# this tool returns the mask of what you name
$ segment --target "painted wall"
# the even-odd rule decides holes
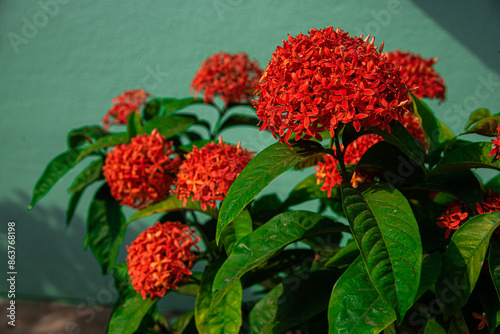
[[[426,57],[440,57],[436,68],[447,81],[448,100],[441,104],[431,103],[440,118],[457,133],[462,130],[469,112],[479,107],[486,107],[495,112],[500,112],[500,46],[497,41],[500,30],[500,2],[493,0],[477,2],[459,0],[451,1],[366,0],[360,1],[262,1],[223,0],[197,1],[191,0],[107,1],[45,0],[29,1],[2,0],[0,4],[0,103],[2,111],[0,125],[0,234],[5,237],[7,221],[17,221],[17,297],[31,298],[68,299],[78,303],[109,303],[111,294],[106,291],[111,278],[102,276],[92,254],[82,250],[87,205],[95,188],[87,190],[70,227],[64,226],[68,187],[81,168],[71,171],[30,213],[26,210],[33,186],[50,159],[65,150],[68,129],[98,123],[109,107],[111,98],[127,89],[141,87],[156,96],[189,97],[189,85],[201,61],[217,51],[246,52],[265,67],[275,49],[288,34],[306,33],[310,28],[339,27],[355,35],[371,33],[377,37],[377,44],[385,40],[385,50],[399,49],[415,51]],[[246,128],[226,131],[224,138],[256,151],[274,142],[270,135]],[[286,194],[295,182],[282,176],[265,191]],[[132,225],[126,237],[127,245],[151,222],[142,220]],[[192,302],[172,294],[164,304],[164,308],[175,309]],[[212,110],[197,105],[193,110],[211,121],[215,115]],[[287,175],[300,180],[309,172]],[[0,279],[0,291],[6,292],[5,279]],[[2,237],[2,254],[7,246]],[[7,256],[1,256],[2,269]]]

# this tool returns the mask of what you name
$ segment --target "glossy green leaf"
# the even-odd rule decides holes
[[[331,294],[329,305],[328,317],[330,326],[329,333],[334,334],[340,333],[365,334],[369,333],[378,334],[396,320],[396,314],[389,304],[381,297],[373,285],[368,274],[363,260],[360,255],[340,277],[334,287]]]
[[[107,274],[115,263],[118,254],[119,248],[123,241],[126,230],[125,218],[121,210],[121,206],[110,194],[109,186],[105,183],[97,192],[93,200],[90,205],[87,221],[87,240],[92,252],[101,266],[103,274]]]
[[[427,143],[429,143],[429,151],[433,151],[437,149],[439,145],[448,141],[454,138],[455,136],[452,131],[437,118],[433,112],[425,102],[421,101],[417,96],[411,95],[412,103],[414,112],[419,116]]]
[[[296,164],[294,167],[295,170],[301,170],[309,167],[316,166],[317,166],[319,162],[324,162],[324,160],[323,156],[328,153],[324,152],[322,152],[314,155],[312,155]]]
[[[500,212],[495,212],[486,214],[479,215],[469,220],[454,233],[452,237],[444,258],[443,269],[436,283],[436,294],[440,297],[440,301],[446,315],[453,315],[466,304],[480,274],[486,254],[491,236],[494,231],[500,224]]]
[[[249,322],[250,332],[254,334],[262,334],[283,333],[295,326],[305,322],[328,308],[329,297],[334,284],[339,277],[338,273],[330,271],[313,271],[311,272],[303,272],[288,277],[281,283],[274,288],[255,305],[252,309],[249,316]]]
[[[101,173],[104,162],[102,157],[88,165],[75,179],[72,184],[68,190],[71,193],[75,193],[80,192],[86,187],[101,177]]]
[[[144,126],[145,133],[150,133],[156,128],[161,135],[168,139],[173,137],[179,133],[183,132],[196,122],[196,118],[191,116],[181,115],[167,115],[160,117],[154,117],[147,122]]]
[[[202,279],[199,293],[196,300],[195,307],[195,316],[196,326],[200,334],[207,334],[238,333],[242,323],[242,313],[241,309],[242,295],[242,289],[241,282],[234,284],[220,303],[214,308],[210,308],[213,298],[212,289],[212,285],[214,278],[222,263],[222,259],[218,259],[205,269]]]
[[[128,119],[127,126],[127,132],[128,140],[129,142],[132,138],[144,133],[144,130],[142,125],[142,121],[140,115],[134,112],[133,112],[128,116],[127,121]]]
[[[256,221],[261,222],[265,222],[267,221],[276,215],[284,211],[283,204],[279,197],[275,193],[262,196],[256,199],[252,203],[251,212],[252,218]]]
[[[87,146],[81,151],[76,160],[78,162],[90,154],[98,150],[117,145],[123,144],[128,142],[128,137],[127,133],[119,133],[113,134],[101,138],[97,140],[93,143]]]
[[[500,299],[500,238],[496,237],[492,237],[491,240],[489,255],[488,259],[489,269],[490,274],[497,293],[498,298]]]
[[[351,264],[360,254],[358,246],[355,241],[351,240],[346,246],[342,248],[333,256],[327,261],[326,260],[325,266],[329,268],[342,268],[347,266]]]
[[[248,125],[252,126],[257,127],[257,123],[261,120],[257,119],[259,118],[242,115],[231,115],[231,116],[224,120],[217,132],[220,132],[225,129],[235,126]]]
[[[307,177],[294,187],[283,204],[286,207],[288,207],[319,198],[323,198],[324,199],[328,198],[328,192],[320,189],[322,186],[317,184],[315,175],[314,174]],[[341,200],[340,188],[333,188],[330,198],[336,200]]]
[[[421,298],[430,287],[434,284],[440,273],[442,268],[442,258],[441,253],[437,251],[431,254],[428,254],[423,257],[419,287],[415,301]]]
[[[192,321],[194,317],[194,311],[190,311],[185,313],[176,320],[172,327],[173,333],[174,334],[183,334],[186,329]]]
[[[346,226],[335,222],[318,214],[306,211],[295,211],[291,212],[286,212],[276,216],[253,232],[246,236],[237,242],[230,256],[225,262],[217,274],[213,284],[214,300],[212,306],[215,306],[232,286],[236,282],[247,272],[262,264],[290,243],[303,239],[321,232],[341,232],[346,230]]]
[[[125,263],[122,263],[114,268],[113,275],[115,281],[115,285],[119,295],[118,301],[116,303],[108,325],[108,334],[120,333],[121,334],[131,334],[136,333],[141,324],[148,313],[155,304],[157,300],[148,298],[144,299],[128,284],[129,277],[127,273],[127,268]]]
[[[428,320],[424,331],[424,334],[447,334],[447,332],[439,322],[432,318]]]
[[[200,288],[199,284],[192,283],[188,283],[178,287],[178,288],[175,292],[186,295],[196,296],[199,292]]]
[[[294,150],[290,150],[285,144],[280,143],[276,143],[268,147],[255,156],[244,169],[233,183],[227,193],[221,207],[217,228],[216,239],[218,244],[222,232],[227,225],[236,218],[241,211],[274,179],[292,167],[300,161],[323,150],[323,147],[317,143],[306,141],[299,141],[291,144]]]
[[[480,120],[469,129],[459,135],[474,134],[478,134],[484,136],[496,137],[500,134],[497,130],[498,126],[500,126],[500,116],[491,116]]]
[[[461,142],[460,144],[451,148],[440,161],[435,169],[431,171],[431,174],[435,176],[446,174],[457,171],[474,168],[488,168],[498,170],[500,170],[500,161],[489,155],[492,148],[492,142]]]
[[[476,122],[481,120],[487,117],[493,116],[489,110],[484,108],[480,108],[482,109],[478,109],[471,113],[471,114],[467,123],[465,127],[466,130],[473,124]]]
[[[249,210],[244,209],[232,223],[225,228],[221,237],[227,254],[231,254],[233,249],[236,242],[240,240],[245,236],[252,232],[252,219],[248,211]]]
[[[96,140],[97,140],[110,134],[109,132],[98,126],[88,126],[75,129],[69,132],[67,140],[68,144],[68,149],[80,149]]]
[[[34,188],[32,200],[28,208],[30,211],[34,206],[35,204],[47,194],[57,181],[61,178],[76,164],[77,160],[78,152],[74,150],[70,150],[59,155],[49,162],[41,176],[38,180]]]
[[[357,243],[373,284],[382,297],[394,308],[399,319],[403,318],[406,311],[412,304],[417,292],[420,279],[422,256],[422,246],[418,226],[409,203],[403,195],[396,189],[387,184],[376,184],[369,187],[363,186],[356,190],[346,183],[341,186],[345,213],[355,239]]]
[[[457,312],[451,319],[450,326],[448,332],[448,334],[469,334],[469,332],[467,324],[462,313],[463,312]]]
[[[207,210],[202,210],[201,205],[199,201],[195,201],[193,202],[189,200],[187,201],[185,206],[183,205],[183,201],[178,199],[173,196],[170,196],[165,200],[151,205],[137,212],[128,220],[127,224],[129,224],[135,220],[155,214],[165,212],[179,211],[190,210],[199,211],[204,213],[216,219],[218,215],[218,210],[213,210],[207,206]]]
[[[75,211],[84,189],[81,190],[72,194],[68,203],[68,206],[66,214],[66,226],[69,226]]]

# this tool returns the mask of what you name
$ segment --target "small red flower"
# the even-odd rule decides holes
[[[138,236],[127,249],[127,262],[128,272],[133,287],[145,300],[147,295],[152,299],[156,297],[163,297],[168,290],[178,289],[178,284],[182,282],[187,282],[192,273],[190,270],[196,258],[192,248],[199,249],[196,245],[200,238],[195,238],[196,231],[178,222],[167,222],[163,223],[157,222],[156,225],[150,227]]]
[[[444,84],[445,81],[433,67],[433,65],[439,60],[436,58],[432,58],[426,59],[417,54],[396,50],[393,52],[387,52],[386,55],[389,61],[400,67],[401,73],[408,78],[407,86],[414,89],[413,94],[420,98],[424,97],[433,98],[437,98],[443,101],[445,100],[446,88]]]
[[[466,222],[470,218],[469,213],[467,207],[462,201],[456,200],[456,201],[449,203],[445,212],[438,218],[437,223],[438,226],[447,228],[445,236],[446,239],[450,234],[451,230],[456,230]]]
[[[369,42],[358,37],[351,37],[341,30],[330,27],[321,30],[311,29],[308,36],[301,34],[295,37],[289,36],[287,41],[283,41],[283,47],[277,48],[262,77],[257,92],[260,98],[254,102],[258,116],[262,122],[261,130],[268,129],[282,142],[286,142],[296,133],[295,139],[321,139],[321,132],[329,129],[331,136],[340,123],[352,123],[358,132],[362,127],[378,126],[383,129],[389,129],[388,123],[394,119],[400,120],[409,108],[408,88],[399,70],[381,54],[373,44],[373,39]]]
[[[210,56],[202,63],[191,84],[195,92],[195,96],[202,90],[205,102],[213,102],[213,98],[217,95],[224,101],[226,105],[230,103],[250,103],[254,96],[254,92],[258,84],[258,81],[262,73],[262,69],[257,61],[251,61],[246,53],[241,53],[233,54],[224,52],[220,52]]]
[[[492,156],[493,156],[497,159],[500,158],[500,126],[498,126],[497,129],[496,129],[499,134],[495,139],[492,139],[493,146],[491,151],[489,155]]]
[[[476,208],[478,212],[478,214],[488,213],[500,211],[500,194],[492,191],[488,188],[487,192],[483,192],[482,197],[483,195],[482,203],[478,203],[476,204]]]
[[[481,330],[488,326],[487,318],[486,315],[473,312],[472,315],[475,318],[479,320],[481,320],[477,327],[474,329],[473,334],[477,332],[479,330]]]
[[[150,135],[146,134],[132,138],[131,143],[119,145],[107,154],[103,171],[104,176],[111,190],[111,193],[116,200],[121,201],[121,205],[126,205],[137,209],[141,209],[168,196],[175,175],[180,164],[180,158],[174,155],[172,142],[166,140],[155,128]]]
[[[126,90],[123,94],[119,95],[112,99],[113,106],[109,110],[102,120],[104,129],[109,129],[110,124],[127,124],[128,116],[133,112],[140,113],[140,107],[146,104],[146,100],[151,95],[142,89],[135,89],[133,90]]]
[[[204,211],[207,205],[213,209],[216,207],[216,200],[223,200],[229,188],[236,178],[253,157],[252,153],[241,147],[239,142],[237,146],[224,143],[219,136],[219,143],[208,143],[204,147],[200,148],[193,146],[193,151],[187,154],[179,169],[176,180],[174,184],[175,188],[172,192],[179,199],[184,200],[184,205],[186,205],[188,199],[201,201],[201,206]]]

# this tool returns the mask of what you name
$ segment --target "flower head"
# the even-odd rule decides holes
[[[155,129],[150,135],[145,134],[132,138],[131,143],[119,145],[107,154],[103,171],[104,176],[114,198],[121,202],[122,205],[126,205],[136,209],[140,209],[163,199],[168,196],[175,175],[180,164],[180,158],[174,155],[172,148],[173,143],[167,140]]]
[[[478,212],[478,214],[489,213],[493,212],[500,211],[500,194],[492,191],[489,189],[485,192],[483,192],[482,197],[482,202],[476,204],[476,208]]]
[[[163,297],[168,290],[178,289],[178,283],[187,281],[192,273],[190,269],[193,265],[196,256],[192,250],[193,246],[198,249],[196,245],[200,238],[195,238],[195,231],[184,225],[179,222],[167,222],[163,223],[157,222],[156,225],[150,227],[138,236],[127,249],[128,253],[127,258],[128,273],[133,287],[145,300],[147,295],[152,299],[156,297]]]
[[[241,53],[233,54],[224,52],[220,52],[210,56],[202,63],[191,84],[195,92],[195,96],[202,90],[205,102],[213,102],[214,96],[218,95],[226,104],[231,103],[250,103],[254,96],[254,92],[258,84],[258,81],[262,73],[262,69],[257,61],[251,61],[246,53]]]
[[[185,156],[185,159],[179,168],[173,192],[178,199],[184,200],[184,206],[187,202],[187,199],[191,197],[192,202],[196,200],[201,201],[202,210],[206,210],[207,205],[213,209],[216,207],[216,200],[223,200],[229,188],[236,178],[253,157],[252,153],[241,147],[239,142],[237,146],[229,144],[223,143],[221,138],[219,138],[219,143],[208,143],[204,147],[200,148],[193,146],[193,150]]]
[[[444,213],[438,218],[437,223],[438,226],[447,228],[446,235],[445,233],[445,238],[448,238],[449,234],[450,234],[451,230],[456,230],[466,222],[470,218],[469,213],[467,207],[464,203],[457,199],[456,201],[449,203]]]
[[[408,109],[409,97],[405,79],[393,63],[387,61],[386,57],[381,54],[373,44],[373,39],[369,42],[358,37],[351,37],[341,30],[330,27],[321,30],[311,29],[308,35],[289,36],[287,41],[283,41],[283,47],[277,48],[262,77],[257,91],[259,98],[255,103],[257,115],[262,121],[261,130],[268,129],[282,142],[286,142],[296,133],[295,139],[321,139],[321,132],[329,129],[331,136],[340,123],[352,123],[357,131],[362,127],[378,126],[383,129],[389,129],[388,123],[394,119],[400,120]]]
[[[417,54],[396,50],[393,52],[387,52],[386,55],[389,61],[397,65],[400,69],[403,75],[408,77],[407,85],[411,88],[416,89],[412,92],[419,98],[425,97],[432,98],[437,98],[443,101],[445,100],[446,88],[444,84],[445,81],[433,67],[433,65],[439,60],[436,58],[432,58],[426,59]]]
[[[126,90],[123,94],[119,95],[112,99],[113,106],[109,110],[102,120],[105,129],[109,129],[110,124],[127,124],[128,116],[133,112],[140,113],[140,107],[146,104],[146,100],[151,95],[142,89],[135,89],[133,90]]]
[[[497,159],[500,158],[500,126],[498,126],[497,129],[496,129],[499,134],[495,139],[492,139],[492,140],[493,146],[492,144],[492,149],[489,155],[492,156],[493,156]]]

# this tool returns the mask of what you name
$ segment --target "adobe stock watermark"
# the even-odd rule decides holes
[[[216,0],[213,2],[213,6],[216,12],[219,19],[220,21],[224,20],[224,13],[228,12],[234,11],[236,7],[243,3],[243,0]]]
[[[165,79],[170,74],[167,72],[162,72],[162,71],[159,64],[156,64],[154,68],[149,65],[145,66],[145,70],[147,74],[143,77],[142,82],[142,88],[146,91],[151,91],[157,88]]]
[[[402,2],[406,2],[399,0],[389,0],[385,9],[379,9],[377,10],[373,9],[370,13],[373,19],[369,21],[362,27],[356,26],[352,31],[352,36],[369,35],[376,36],[380,33],[383,28],[385,28],[391,24],[394,15],[399,15],[402,11]]]
[[[21,27],[19,33],[11,32],[7,33],[7,38],[15,54],[19,53],[21,45],[26,45],[31,40],[37,36],[40,30],[48,25],[49,21],[60,13],[61,6],[66,5],[70,0],[41,0],[37,2],[38,8],[34,14],[27,17],[23,16],[21,19]]]

